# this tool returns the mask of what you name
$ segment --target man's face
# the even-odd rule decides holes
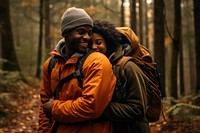
[[[65,35],[65,40],[67,48],[74,53],[76,52],[83,53],[87,50],[88,46],[88,43],[91,42],[92,36],[92,27],[90,26],[81,26],[79,27],[78,27],[72,30],[68,33],[65,34],[64,37]]]

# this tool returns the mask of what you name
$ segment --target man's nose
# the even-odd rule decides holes
[[[87,33],[86,32],[83,36],[84,39],[90,40],[91,38],[91,36]]]

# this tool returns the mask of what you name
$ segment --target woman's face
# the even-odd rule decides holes
[[[92,39],[93,43],[92,48],[93,49],[104,54],[108,53],[107,52],[107,49],[105,40],[101,35],[97,33],[93,33],[92,35]]]

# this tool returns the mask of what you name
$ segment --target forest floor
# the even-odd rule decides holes
[[[3,97],[1,94],[0,101],[0,133],[35,133],[37,129],[38,123],[37,124],[38,119],[39,99],[40,101],[39,92],[39,85],[35,85],[35,87],[27,86],[22,89],[15,90],[15,91],[11,93],[7,93],[5,90],[6,90],[5,86],[1,86],[1,84],[0,83],[0,93],[2,93],[1,91],[4,90],[4,94]],[[163,121],[162,117],[161,120],[155,123],[150,123],[150,125],[152,133],[200,133],[200,121],[184,121],[177,119],[169,120],[167,117],[167,121]],[[10,102],[5,102],[5,101],[9,101]],[[39,84],[38,82],[35,84]]]

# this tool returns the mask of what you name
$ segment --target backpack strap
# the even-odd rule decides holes
[[[76,71],[76,76],[78,80],[81,87],[82,89],[82,87],[84,76],[82,72],[82,67],[86,59],[90,54],[94,52],[94,50],[90,49],[88,49],[84,56],[80,57],[78,60],[77,66],[76,69],[77,73]]]
[[[59,98],[57,97],[59,92],[62,87],[63,84],[70,81],[72,79],[80,75],[79,71],[76,71],[72,73],[60,80],[60,82],[58,83],[54,92],[54,99],[55,99]]]
[[[122,77],[123,77],[123,75],[122,71],[124,67],[124,66],[128,61],[132,59],[132,57],[130,56],[122,56],[122,58],[118,61],[117,65],[119,65],[119,76]]]
[[[55,66],[58,60],[59,59],[55,56],[52,56],[50,59],[48,67],[48,73],[50,78],[51,76],[51,74],[52,70]]]
[[[64,83],[69,82],[71,79],[76,78],[78,79],[81,89],[82,87],[84,76],[82,72],[82,67],[87,57],[93,52],[95,51],[91,50],[88,50],[83,56],[78,59],[77,68],[76,66],[76,71],[72,73],[60,80],[60,81],[56,87],[55,91],[54,92],[54,99],[57,99],[58,94]]]
[[[113,71],[117,79],[117,81],[116,86],[118,90],[122,93],[123,97],[124,100],[125,98],[127,93],[127,89],[126,91],[125,87],[127,83],[127,79],[124,72],[124,68],[123,70],[125,64],[130,60],[132,60],[132,57],[126,56],[122,56],[118,61],[116,64],[116,65],[113,66]]]

